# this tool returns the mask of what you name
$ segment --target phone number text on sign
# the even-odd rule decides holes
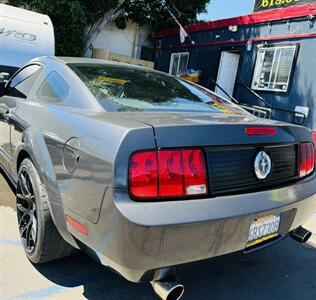
[[[254,11],[257,12],[271,9],[275,9],[279,8],[292,6],[294,5],[298,5],[316,2],[316,0],[256,0],[255,3]]]

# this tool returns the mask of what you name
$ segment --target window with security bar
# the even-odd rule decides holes
[[[258,48],[257,58],[253,78],[252,85],[252,89],[262,91],[287,92],[289,86],[292,69],[296,51],[297,45],[293,45],[289,46],[285,46],[263,47]]]
[[[188,52],[185,52],[181,53],[172,53],[171,57],[169,70],[169,74],[177,76],[178,75],[182,73],[187,69],[189,58],[189,54]]]

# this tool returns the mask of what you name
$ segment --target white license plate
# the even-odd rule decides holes
[[[279,215],[271,215],[273,216],[269,216],[261,218],[256,219],[251,225],[248,238],[247,247],[251,247],[257,244],[261,243],[265,241],[273,238],[277,236],[280,224],[281,216]]]

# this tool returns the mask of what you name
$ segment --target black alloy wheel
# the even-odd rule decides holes
[[[19,230],[22,243],[26,252],[30,254],[34,251],[37,239],[37,233],[38,229],[36,199],[33,187],[32,181],[26,168],[22,168],[20,172],[18,177],[17,190],[17,211]]]

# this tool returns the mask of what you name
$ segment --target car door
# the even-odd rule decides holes
[[[0,98],[0,165],[4,168],[6,172],[10,173],[10,166],[12,159],[11,130],[12,126],[19,126],[20,121],[17,117],[16,112],[21,102],[24,102],[32,88],[37,79],[38,75],[43,67],[37,64],[32,64],[23,68],[16,73],[9,81],[6,86],[5,94]]]

